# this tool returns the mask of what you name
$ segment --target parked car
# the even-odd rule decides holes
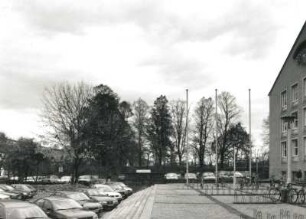
[[[36,177],[34,176],[27,176],[25,180],[27,182],[31,182],[29,183],[35,182]]]
[[[179,174],[173,173],[168,173],[164,175],[164,176],[166,180],[179,180],[180,179]]]
[[[35,201],[35,204],[42,208],[42,209],[49,217],[54,218],[66,219],[71,218],[85,218],[98,219],[98,216],[92,211],[90,211],[84,210],[80,204],[74,200],[69,198],[58,197],[54,196],[49,196],[51,197],[46,197]]]
[[[53,194],[56,196],[68,198],[72,199],[76,201],[82,206],[84,210],[88,210],[93,211],[97,214],[101,214],[103,209],[102,205],[97,201],[93,200],[90,199],[87,195],[82,192],[66,191],[60,191]]]
[[[17,176],[13,176],[8,179],[12,182],[16,182],[19,181],[19,177]]]
[[[108,185],[116,192],[120,193],[124,199],[128,196],[128,191],[123,188],[123,187],[118,184],[113,183],[109,183],[106,185]]]
[[[120,202],[123,198],[121,194],[113,190],[110,186],[102,184],[95,184],[91,187],[94,188],[99,189],[102,193],[110,197],[114,197],[115,198]]]
[[[125,190],[128,196],[132,194],[133,193],[133,189],[129,187],[122,182],[111,182],[112,184],[119,185]]]
[[[17,192],[18,191],[21,192],[23,197],[21,198],[23,199],[32,198],[37,194],[37,190],[32,186],[28,184],[12,184],[11,186],[15,188]]]
[[[51,175],[44,177],[42,180],[43,183],[60,183],[60,180],[58,176],[54,175]]]
[[[78,182],[85,185],[89,185],[93,183],[99,179],[100,178],[96,175],[81,175],[80,177],[79,175]]]
[[[219,180],[223,182],[231,182],[233,179],[231,171],[220,171],[219,174]]]
[[[216,178],[215,174],[212,172],[204,172],[202,175],[202,177],[203,181],[208,182],[215,182]]]
[[[188,180],[197,180],[197,177],[195,173],[187,173],[189,174],[185,173],[184,178],[187,179],[188,177]]]
[[[6,195],[7,195],[12,199],[23,199],[23,196],[21,192],[16,190],[16,189],[11,186],[4,184],[0,184],[0,193]]]
[[[118,176],[118,180],[124,181],[126,179],[126,175],[124,174],[119,174]]]
[[[41,208],[34,204],[28,202],[13,200],[6,200],[4,201],[0,201],[0,218],[3,219],[23,219],[36,218],[45,219],[49,218],[44,212]]]
[[[89,197],[93,200],[100,202],[105,210],[110,210],[114,208],[119,204],[118,200],[114,197],[111,197],[106,194],[100,190],[98,189],[84,189],[83,192]]]
[[[63,183],[70,183],[72,178],[71,176],[63,176],[60,178],[60,182]]]
[[[237,178],[243,178],[244,176],[241,172],[235,171],[234,176]]]

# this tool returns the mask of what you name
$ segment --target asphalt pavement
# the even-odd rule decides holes
[[[228,219],[245,218],[260,218],[287,219],[291,218],[302,219],[306,218],[306,205],[294,205],[282,203],[277,203],[269,202],[267,198],[263,195],[265,188],[261,188],[261,190],[256,191],[256,195],[249,195],[251,190],[246,189],[240,192],[235,192],[230,185],[223,188],[217,188],[212,184],[207,185],[203,189],[197,184],[191,184],[187,186],[184,184],[174,184],[158,184],[135,193],[127,199],[122,202],[117,208],[104,214],[102,218],[106,219],[178,219],[185,218],[189,219],[208,218],[224,218]],[[238,194],[235,199],[235,193]]]

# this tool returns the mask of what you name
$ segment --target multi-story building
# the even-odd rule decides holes
[[[287,174],[288,141],[290,141],[291,150],[292,174],[293,181],[296,177],[297,170],[302,170],[303,178],[306,179],[306,22],[300,32],[292,48],[275,81],[269,94],[270,106],[270,113],[269,117],[270,127],[270,177],[274,176],[278,178],[283,177]],[[281,118],[285,116],[296,116],[290,127],[292,129],[288,133],[288,123]],[[291,132],[290,136],[287,135]]]

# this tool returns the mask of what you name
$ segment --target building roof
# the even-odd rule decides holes
[[[270,96],[273,89],[281,74],[284,68],[284,67],[288,60],[294,52],[294,47],[295,49],[296,45],[299,41],[301,34],[306,27],[306,22],[305,22],[298,35],[288,55],[276,79],[274,82],[272,87],[268,95]]]

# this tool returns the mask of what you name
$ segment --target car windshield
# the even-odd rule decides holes
[[[91,179],[91,177],[87,175],[83,175],[85,176],[81,176],[80,175],[79,180],[82,179]]]
[[[107,186],[103,187],[99,187],[98,189],[103,192],[114,192],[114,191],[111,187]]]
[[[123,183],[120,182],[117,184],[123,187],[128,187]]]
[[[8,185],[1,185],[1,188],[4,190],[9,191],[13,191],[14,189],[14,188]]]
[[[205,173],[202,175],[207,176],[214,176],[214,173]]]
[[[119,185],[111,184],[113,185],[110,185],[111,188],[116,189],[121,189],[123,188]]]
[[[83,193],[73,193],[66,195],[70,198],[78,201],[89,200],[89,197],[87,196]]]
[[[23,185],[26,187],[30,189],[31,190],[35,190],[35,188],[33,186],[29,185]]]
[[[54,207],[54,210],[58,210],[75,209],[82,209],[82,206],[75,201],[76,200],[68,199],[59,199],[57,200],[53,200],[52,203]]]
[[[21,189],[25,191],[31,191],[31,188],[25,185],[20,185],[15,187],[18,189]]]
[[[90,196],[95,196],[104,195],[103,192],[98,189],[92,189],[94,190],[89,190],[87,191]]]
[[[20,207],[16,208],[17,207],[6,208],[6,218],[22,219],[31,218],[48,218],[44,212],[37,206],[33,205],[33,206]]]

